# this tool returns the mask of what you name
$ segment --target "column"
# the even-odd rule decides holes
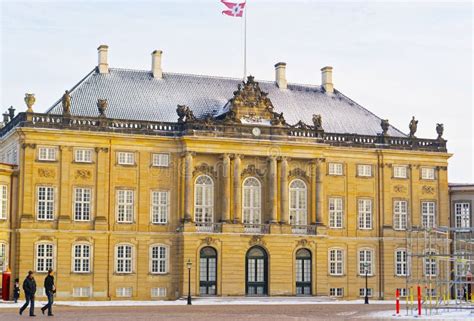
[[[286,157],[281,157],[280,170],[280,175],[281,179],[280,184],[280,202],[281,200],[280,209],[280,222],[283,224],[289,224],[289,219],[288,196],[288,188],[289,190],[288,181],[288,161]]]
[[[268,157],[268,174],[269,172],[268,178],[269,194],[270,216],[270,223],[277,223],[277,161],[275,156]]]
[[[221,221],[229,223],[230,221],[230,158],[229,154],[223,154],[222,157],[223,166],[222,175],[223,196],[222,199],[222,216]]]
[[[316,223],[320,225],[324,225],[323,212],[323,178],[324,176],[322,172],[321,164],[325,159],[317,159],[314,165],[314,172],[312,176],[312,187],[315,188],[316,194]]]
[[[193,157],[194,153],[189,151],[185,153],[185,178],[184,213],[184,222],[191,222],[192,220],[191,216],[192,210],[192,200],[193,184],[192,180],[193,164]]]
[[[233,178],[234,198],[233,197],[234,204],[234,212],[233,217],[234,223],[238,223],[240,221],[241,209],[241,155],[236,154],[233,156],[234,160],[234,169]]]

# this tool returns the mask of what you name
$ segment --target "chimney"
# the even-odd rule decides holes
[[[158,79],[162,79],[162,72],[161,63],[162,51],[160,50],[156,50],[152,52],[152,73],[154,78]]]
[[[106,45],[101,45],[97,48],[98,52],[98,65],[99,73],[104,74],[109,73],[108,60],[108,46]]]
[[[322,85],[323,87],[327,93],[333,93],[334,91],[334,87],[332,81],[332,73],[333,67],[329,66],[326,66],[321,69],[322,75],[321,73],[322,79]]]
[[[281,89],[287,89],[286,70],[286,63],[284,62],[277,62],[279,63],[275,64],[275,79],[277,86]]]

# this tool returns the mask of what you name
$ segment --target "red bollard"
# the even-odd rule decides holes
[[[2,273],[2,300],[7,301],[9,301],[10,287],[11,273],[9,269],[8,269]]]
[[[421,316],[421,288],[420,286],[417,286],[417,294],[418,310],[418,315]]]
[[[399,300],[400,290],[398,289],[396,289],[396,314],[399,315],[400,311],[400,304]]]

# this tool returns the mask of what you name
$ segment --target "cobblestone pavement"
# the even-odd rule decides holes
[[[226,321],[248,320],[269,321],[295,321],[318,320],[367,320],[367,315],[372,312],[392,309],[393,305],[379,304],[375,305],[333,304],[319,304],[315,305],[227,305],[205,306],[156,306],[106,307],[73,307],[59,306],[54,309],[54,317],[43,316],[38,308],[34,319],[63,320],[96,320],[119,321],[131,320],[135,321],[154,320],[193,321],[209,321],[213,320]],[[26,310],[22,317],[18,315],[18,309],[0,309],[0,321],[21,320],[31,320]]]

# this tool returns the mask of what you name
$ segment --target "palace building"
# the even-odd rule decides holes
[[[322,85],[300,85],[287,82],[284,63],[275,64],[275,81],[258,81],[250,75],[243,83],[240,79],[162,72],[161,51],[153,51],[151,70],[131,70],[108,67],[108,46],[98,47],[98,64],[44,113],[35,113],[33,93],[25,96],[27,111],[16,114],[12,107],[4,116],[4,126],[0,130],[0,268],[12,270],[12,278],[24,278],[28,270],[34,270],[40,286],[49,267],[55,269],[59,300],[174,299],[186,295],[190,280],[192,296],[288,296],[305,295],[356,298],[364,295],[366,278],[368,295],[374,298],[393,298],[397,288],[404,289],[410,268],[406,242],[406,227],[448,226],[450,209],[447,176],[448,155],[441,125],[437,125],[438,138],[424,139],[416,137],[417,120],[411,119],[409,134],[403,133],[335,89],[332,79],[332,67],[322,67]]]

